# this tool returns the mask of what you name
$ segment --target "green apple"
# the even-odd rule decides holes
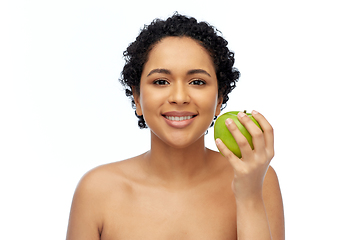
[[[225,124],[226,119],[231,118],[235,123],[239,129],[240,131],[245,137],[249,143],[252,149],[254,149],[251,136],[247,129],[242,125],[238,119],[237,115],[240,111],[232,111],[223,114],[217,118],[217,119],[214,126],[214,139],[220,138],[222,141],[228,148],[231,151],[238,157],[241,158],[241,152],[237,143]],[[262,130],[259,124],[254,118],[251,113],[246,113],[246,111],[244,111],[253,122]]]

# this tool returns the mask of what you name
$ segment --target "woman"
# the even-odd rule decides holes
[[[253,111],[253,115],[262,127],[263,132],[245,115],[239,115],[239,119],[253,136],[254,151],[230,118],[226,123],[242,151],[242,159],[236,158],[218,138],[215,143],[224,155],[206,148],[204,144],[205,133],[228,100],[228,94],[234,87],[240,73],[233,67],[234,61],[233,53],[228,50],[227,43],[213,28],[204,22],[198,23],[195,19],[176,14],[165,21],[157,20],[145,27],[137,38],[124,53],[126,60],[121,81],[126,88],[126,93],[132,100],[139,123],[140,128],[149,127],[151,132],[151,149],[143,154],[130,159],[101,166],[89,171],[81,180],[75,192],[71,211],[67,236],[67,240],[116,239],[207,239],[284,239],[284,224],[281,194],[276,174],[269,164],[274,154],[273,131],[271,126],[261,114]]]

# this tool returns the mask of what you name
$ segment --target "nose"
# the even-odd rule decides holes
[[[187,87],[182,83],[175,83],[171,88],[171,90],[168,101],[173,104],[186,104],[190,102],[190,98]]]

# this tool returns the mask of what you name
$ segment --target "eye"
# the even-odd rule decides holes
[[[157,79],[159,80],[155,80],[153,83],[153,84],[158,85],[166,85],[170,83],[166,80],[162,79]]]
[[[202,80],[196,79],[197,80],[192,80],[194,81],[190,82],[190,84],[195,85],[202,85],[206,84],[206,82]]]

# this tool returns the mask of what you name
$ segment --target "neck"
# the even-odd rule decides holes
[[[179,182],[184,183],[195,180],[202,176],[205,173],[208,166],[208,157],[210,150],[205,147],[204,140],[204,136],[202,136],[194,143],[188,146],[181,148],[170,146],[165,143],[151,132],[151,150],[144,155],[146,164],[147,171],[152,175],[154,175],[158,178],[167,183],[172,183]]]

